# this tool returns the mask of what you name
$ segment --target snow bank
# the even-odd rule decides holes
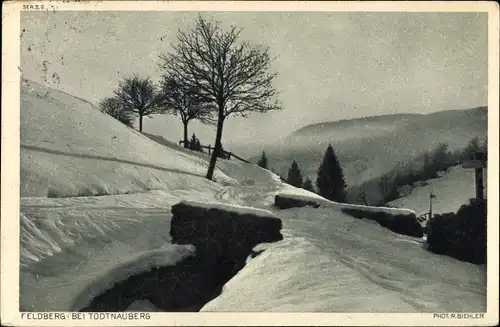
[[[275,206],[281,209],[287,209],[297,207],[312,206],[316,208],[321,206],[329,208],[339,209],[343,212],[357,218],[366,218],[376,221],[381,225],[397,233],[419,237],[423,237],[423,228],[418,221],[414,211],[405,209],[378,207],[341,203],[331,201],[318,197],[296,194],[282,193],[275,196]]]
[[[193,209],[198,208],[206,210],[214,209],[226,212],[231,213],[237,214],[237,216],[247,215],[251,215],[259,217],[268,217],[277,218],[273,213],[267,210],[261,209],[245,206],[233,204],[225,204],[217,202],[203,202],[197,201],[183,200],[177,205],[189,207]]]
[[[143,230],[156,230],[153,234],[149,234],[149,241],[135,241],[135,245],[146,245],[145,249],[139,247],[139,251],[155,248],[169,240],[168,235],[160,235],[153,242],[153,237],[163,229],[164,233],[168,234],[168,226],[169,220],[165,218],[165,213],[169,210],[164,205],[179,199],[160,193],[156,194],[143,194],[134,198],[138,203],[133,204],[128,201],[134,195],[109,196],[94,198],[85,197],[52,199],[42,198],[23,198],[21,202],[20,227],[20,266],[29,271],[37,271],[47,258],[52,262],[62,260],[61,264],[67,265],[75,260],[79,260],[75,253],[76,249],[86,248],[91,245],[95,248],[109,242],[121,240],[132,240],[138,235],[137,231],[138,225]],[[142,203],[141,197],[151,202],[155,196],[158,202],[163,202],[160,206],[154,207],[150,204]],[[151,223],[154,227],[148,227]],[[74,255],[65,255],[69,253]]]
[[[379,207],[361,205],[342,203],[331,201],[324,198],[316,194],[303,190],[297,189],[297,191],[286,190],[288,192],[282,192],[276,195],[279,200],[277,201],[286,201],[281,206],[287,206],[286,200],[290,199],[292,203],[296,203],[301,206],[304,206],[308,204],[316,204],[319,208],[319,206],[332,208],[339,209],[347,209],[360,210],[368,212],[381,212],[393,215],[415,215],[415,212],[413,210],[397,208]],[[307,192],[308,194],[304,193]]]
[[[27,210],[20,215],[20,266],[26,268],[35,262],[39,262],[47,257],[51,257],[64,250],[82,243],[102,237],[108,237],[119,228],[118,222],[105,218],[97,220],[81,217],[77,220],[69,219],[61,219],[62,212],[52,212],[50,217],[44,217],[41,212],[30,212]],[[72,212],[66,212],[65,215],[72,216]]]
[[[80,310],[90,304],[91,300],[98,295],[111,288],[114,284],[125,280],[129,277],[149,270],[153,268],[169,266],[173,266],[185,258],[193,255],[195,251],[194,246],[184,245],[169,245],[163,249],[152,250],[137,254],[128,260],[118,265],[111,267],[104,266],[99,275],[93,277],[89,283],[75,298],[71,310],[74,311]]]
[[[21,198],[21,231],[20,308],[27,311],[69,311],[76,296],[88,287],[89,283],[98,282],[98,278],[107,278],[105,272],[145,253],[159,249],[172,242],[169,233],[171,216],[169,212],[170,206],[178,202],[182,198],[189,198],[200,201],[213,201],[214,195],[219,189],[215,183],[207,187],[201,183],[191,185],[191,189],[181,190],[172,194],[165,191],[156,191],[145,193],[95,197],[55,198]]]

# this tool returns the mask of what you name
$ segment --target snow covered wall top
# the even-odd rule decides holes
[[[298,203],[304,203],[305,206],[307,203],[314,204],[321,206],[339,209],[349,209],[360,210],[370,212],[381,212],[393,215],[415,215],[415,211],[407,209],[398,208],[378,207],[369,206],[352,204],[335,202],[326,199],[316,194],[306,191],[298,190],[305,194],[300,194],[297,192],[287,190],[286,192],[282,192],[276,195],[275,200],[278,199],[278,202],[284,206],[279,208],[285,209],[288,204],[281,201],[290,201]],[[305,192],[311,193],[306,195]],[[295,206],[291,206],[290,208]]]
[[[267,217],[277,218],[274,214],[267,210],[244,206],[232,204],[226,204],[214,202],[202,202],[198,201],[182,200],[178,205],[183,205],[187,207],[194,208],[198,208],[207,210],[210,209],[215,209],[226,212],[241,215],[251,215],[264,218]]]
[[[310,196],[299,194],[295,194],[293,191],[288,193],[280,193],[275,196],[275,206],[281,209],[288,209],[298,207],[311,206],[317,208],[321,206],[342,211],[342,212],[359,219],[365,218],[376,221],[381,225],[397,233],[418,237],[423,237],[423,228],[417,219],[414,211],[406,209],[378,207],[341,203],[330,201],[316,195]]]

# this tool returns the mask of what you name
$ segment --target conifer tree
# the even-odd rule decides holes
[[[303,184],[303,181],[301,172],[295,160],[294,160],[288,172],[287,182],[291,185],[297,187],[301,188]]]
[[[311,180],[308,178],[304,181],[303,188],[306,190],[313,192],[315,192],[314,187]]]
[[[319,194],[327,199],[338,202],[344,202],[346,197],[346,184],[344,174],[337,157],[334,152],[333,148],[330,143],[326,151],[322,162],[318,170],[316,183]]]
[[[265,169],[268,169],[268,160],[266,155],[264,151],[263,151],[260,160],[259,158],[258,166],[259,166]]]
[[[189,142],[189,149],[193,150],[197,150],[196,147],[196,143],[197,139],[195,133],[193,133],[190,141]]]
[[[203,152],[203,151],[199,138],[196,138],[196,141],[195,146],[197,151]]]

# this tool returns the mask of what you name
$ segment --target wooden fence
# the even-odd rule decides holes
[[[223,154],[225,159],[226,159],[230,160],[232,156],[233,157],[243,162],[248,163],[252,163],[247,160],[233,153],[222,149]],[[212,145],[205,146],[207,145],[201,145],[202,150],[203,149],[207,149],[210,156],[215,149],[215,147],[210,146]],[[185,141],[181,140],[179,142],[179,146],[182,146],[184,142]]]

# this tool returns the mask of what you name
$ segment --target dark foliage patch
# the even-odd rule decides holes
[[[427,224],[427,242],[429,246],[428,250],[438,254],[445,254],[463,261],[479,264],[486,263],[486,246],[487,240],[486,236],[487,224],[487,210],[486,201],[474,201],[470,204],[461,206],[457,213],[436,214]]]
[[[423,237],[423,228],[419,222],[414,214],[404,215],[393,215],[388,213],[382,212],[374,212],[357,209],[345,208],[341,210],[342,212],[356,218],[360,219],[364,218],[376,221],[382,226],[396,233],[417,237]]]

